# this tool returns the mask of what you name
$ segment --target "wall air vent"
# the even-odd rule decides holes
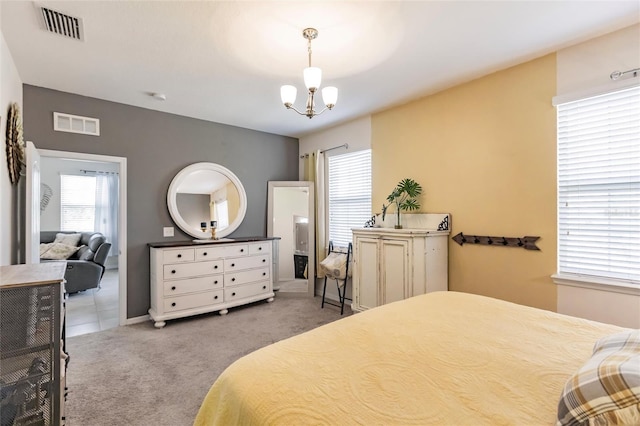
[[[74,115],[64,113],[54,112],[54,131],[74,133],[96,136],[100,136],[100,119]]]
[[[44,7],[39,8],[42,17],[45,29],[50,32],[74,39],[82,41],[84,40],[82,21],[82,19],[64,14],[60,12]]]

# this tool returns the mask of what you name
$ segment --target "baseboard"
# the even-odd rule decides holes
[[[139,316],[140,317],[127,318],[126,323],[126,325],[131,325],[141,323],[148,321],[150,321],[150,317],[147,313],[147,315]]]

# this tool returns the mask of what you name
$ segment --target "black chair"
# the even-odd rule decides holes
[[[352,256],[352,243],[349,243],[347,249],[335,249],[333,244],[330,240],[327,256],[319,265],[325,275],[323,291],[321,308],[324,308],[325,303],[341,308],[341,315],[343,315],[345,299],[352,300],[345,297],[349,271],[349,266]],[[327,283],[328,278],[336,280],[340,304],[333,303],[325,299]]]

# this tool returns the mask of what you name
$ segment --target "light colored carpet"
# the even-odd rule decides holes
[[[103,425],[160,426],[191,425],[206,393],[219,374],[236,359],[259,348],[350,315],[352,310],[345,308],[345,315],[341,317],[339,309],[331,306],[320,309],[320,298],[276,298],[273,303],[260,302],[243,307],[230,309],[228,315],[208,314],[186,319],[168,321],[165,329],[154,329],[152,321],[69,338],[66,345],[71,357],[67,375],[68,396],[66,404],[67,426]]]
[[[278,282],[279,292],[283,293],[288,292],[301,292],[306,293],[308,288],[308,280],[304,279],[295,279],[282,281]]]

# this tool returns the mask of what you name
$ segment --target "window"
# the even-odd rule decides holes
[[[634,285],[640,284],[640,86],[558,105],[557,129],[558,138],[558,269],[560,274],[575,274],[600,279],[624,280]]]
[[[68,175],[61,175],[61,231],[93,231],[95,226],[96,200],[96,176]]]
[[[351,227],[362,227],[367,220],[371,219],[371,150],[364,150],[352,153],[328,157],[328,195],[329,217],[329,238],[336,246],[345,247],[352,241]]]
[[[222,229],[226,229],[229,225],[229,208],[228,204],[229,204],[227,200],[222,200],[224,201],[219,201],[215,203],[215,212],[217,220],[217,228]]]

